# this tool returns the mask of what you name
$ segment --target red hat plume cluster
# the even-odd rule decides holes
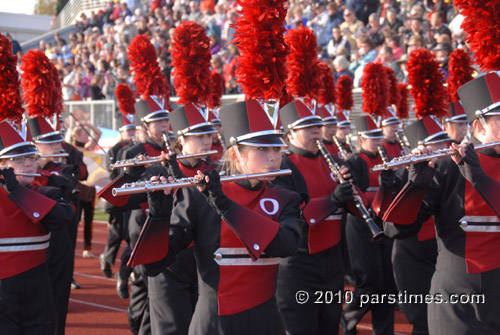
[[[17,63],[17,56],[12,54],[12,46],[10,40],[0,33],[0,119],[20,120],[24,111],[22,105],[21,94],[19,88],[19,75],[16,67]]]
[[[240,7],[239,14],[235,26],[235,34],[232,42],[237,43],[240,53],[240,63],[236,72],[237,80],[247,99],[256,99],[275,100],[281,97],[286,76],[286,57],[289,51],[283,37],[285,31],[284,24],[287,12],[285,6],[285,0],[236,0]]]
[[[210,92],[207,104],[207,108],[208,107],[212,109],[221,106],[221,98],[223,94],[224,87],[223,86],[223,78],[221,74],[216,70],[212,70],[211,75],[210,88]]]
[[[397,117],[401,119],[405,119],[409,118],[409,101],[408,101],[410,93],[408,86],[406,83],[399,83],[398,85],[398,89],[400,94],[400,98],[399,103],[397,106]]]
[[[392,69],[388,67],[385,67],[386,73],[388,80],[389,87],[388,88],[389,90],[388,105],[393,105],[398,106],[400,102],[401,96],[398,85],[398,80],[396,76],[396,72]]]
[[[354,104],[352,93],[353,87],[353,79],[348,75],[343,75],[338,78],[337,85],[338,90],[337,99],[337,106],[339,110],[343,110],[350,111]]]
[[[321,79],[318,73],[318,67],[319,61],[317,55],[317,47],[316,36],[312,30],[304,27],[301,27],[289,30],[285,36],[285,40],[290,49],[290,53],[287,59],[288,71],[288,75],[286,80],[287,90],[290,94],[298,98],[302,97],[316,100],[322,87]]]
[[[21,83],[23,99],[26,105],[26,112],[31,117],[48,117],[54,114],[54,102],[58,101],[52,98],[56,91],[56,82],[60,82],[58,77],[54,78],[54,74],[58,73],[53,71],[54,67],[44,52],[40,50],[30,50],[22,57],[21,70]]]
[[[449,77],[447,78],[448,90],[449,98],[451,102],[456,102],[460,99],[457,93],[457,89],[469,81],[473,79],[472,75],[475,69],[472,66],[472,61],[468,53],[467,53],[462,49],[455,49],[450,55],[448,65]]]
[[[136,102],[134,95],[134,93],[128,84],[121,83],[116,86],[115,93],[116,97],[118,101],[120,112],[124,114],[135,114],[135,110],[134,106]]]
[[[444,76],[439,67],[439,63],[435,59],[434,55],[428,49],[418,49],[411,52],[407,63],[408,81],[411,86],[411,90],[415,103],[415,113],[418,118],[434,115],[436,117],[442,117],[447,115],[448,106],[446,103],[448,99],[447,92],[444,84]]]
[[[165,109],[171,109],[169,105],[169,96],[170,88],[167,79],[162,73],[158,65],[156,51],[154,47],[146,35],[142,34],[135,37],[130,44],[128,48],[127,58],[130,62],[131,70],[134,74],[133,82],[136,88],[136,92],[143,100],[147,100],[149,96],[156,96],[165,99],[166,103]]]
[[[328,65],[324,62],[320,62],[318,66],[320,78],[323,84],[319,94],[319,103],[324,105],[327,104],[335,104],[336,100],[336,89],[333,77],[332,71]]]
[[[205,28],[198,24],[192,21],[186,21],[179,25],[175,30],[172,40],[172,45],[171,52],[172,56],[173,78],[174,87],[179,99],[179,104],[187,104],[191,103],[206,104],[210,94],[211,75],[210,68],[211,53],[210,52],[210,40],[206,34]]]
[[[362,98],[363,102],[362,109],[363,113],[372,114],[379,116],[383,116],[385,114],[389,99],[389,80],[383,65],[379,63],[369,63],[364,67],[360,85],[362,89]]]
[[[453,4],[459,9],[460,13],[464,18],[461,26],[466,33],[466,41],[469,43],[471,51],[473,52],[476,63],[485,71],[492,70],[500,70],[500,1],[496,0],[455,0]]]

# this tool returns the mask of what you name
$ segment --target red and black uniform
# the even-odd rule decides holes
[[[188,334],[189,327],[198,297],[196,265],[192,245],[178,252],[176,256],[176,260],[155,277],[148,277],[148,283],[149,303],[152,335],[159,334],[165,335],[169,334],[176,335]],[[192,166],[185,160],[178,160],[179,167],[184,177],[194,177],[198,170],[202,171],[210,171],[214,168],[206,160],[198,160],[197,164]]]
[[[257,334],[268,335],[286,334],[276,304],[275,295],[279,258],[288,256],[294,253],[300,241],[299,222],[299,207],[302,201],[300,195],[278,187],[272,187],[262,183],[252,188],[248,182],[223,184],[222,191],[231,200],[229,207],[220,214],[209,205],[204,195],[194,188],[178,190],[175,194],[172,215],[164,217],[151,217],[153,225],[170,219],[170,228],[169,253],[163,260],[146,266],[149,273],[154,275],[168,265],[179,251],[184,249],[193,241],[194,254],[197,262],[199,295],[189,332],[191,334]]]
[[[360,298],[362,294],[384,294],[395,293],[396,289],[394,281],[391,262],[392,240],[384,239],[378,243],[372,242],[372,235],[365,223],[359,218],[349,214],[347,220],[346,235],[353,276],[355,281],[355,291],[353,295],[353,301],[345,306],[342,321],[343,330],[344,334],[355,333],[357,324],[366,313],[371,309],[373,328],[377,334],[393,334],[394,318],[394,305],[386,303],[360,305]],[[380,172],[370,173],[370,168],[383,162],[378,153],[375,154],[362,150],[348,159],[350,170],[356,186],[363,192],[371,207],[380,190],[379,179]]]
[[[54,298],[56,315],[55,334],[64,334],[73,273],[74,265],[74,252],[72,242],[67,229],[62,229],[51,232],[49,251],[49,271]],[[34,185],[51,186],[61,190],[61,197],[73,204],[73,210],[76,211],[76,207],[72,200],[72,191],[76,186],[77,180],[74,175],[75,169],[72,165],[52,162],[48,162],[42,169],[39,168],[37,172],[41,173],[42,177],[35,177]],[[72,225],[75,217],[73,215]]]
[[[390,160],[394,158],[399,157],[404,155],[404,149],[402,148],[400,143],[396,140],[392,141],[384,138],[382,144],[386,152],[388,159]]]
[[[430,215],[434,215],[437,233],[438,253],[436,268],[431,284],[431,294],[438,294],[438,301],[428,305],[429,333],[434,334],[498,334],[500,329],[500,320],[493,311],[500,310],[500,290],[498,286],[500,279],[500,262],[498,256],[500,233],[490,229],[500,226],[498,202],[494,202],[500,189],[500,169],[498,169],[500,157],[492,148],[478,154],[481,166],[487,177],[483,183],[474,185],[465,180],[456,164],[449,157],[438,161],[433,181],[429,184],[417,184],[410,181],[404,188],[405,196],[400,199],[399,204],[394,211],[383,219],[391,220],[384,225],[387,236],[396,237],[414,233]],[[460,226],[460,221],[468,221],[470,226],[486,230],[481,232],[465,231]],[[468,301],[453,303],[453,294],[467,295]],[[484,294],[484,301],[470,301],[472,294]],[[418,213],[410,209],[417,208],[422,204]],[[403,208],[405,215],[398,213]],[[406,206],[409,201],[412,205]]]
[[[344,160],[340,151],[336,144],[332,141],[328,141],[324,139],[323,138],[322,142],[325,147],[332,156],[337,158],[341,160]]]
[[[216,141],[218,142],[212,143],[210,150],[217,150],[218,153],[210,156],[210,160],[213,162],[218,162],[223,156],[224,152],[224,148],[221,141]]]
[[[406,292],[409,294],[420,294],[424,297],[430,290],[431,280],[434,273],[437,255],[437,247],[434,218],[432,216],[422,224],[417,234],[401,239],[395,239],[393,244],[392,257],[392,262],[395,282],[399,292]],[[428,334],[427,309],[427,304],[424,302],[420,303],[417,301],[406,302],[402,301],[401,306],[408,320],[413,325],[413,334]],[[398,192],[406,183],[408,179],[408,174],[406,169],[399,169],[396,174],[396,188]]]
[[[341,222],[344,210],[336,205],[330,196],[338,185],[325,160],[320,153],[314,154],[290,145],[290,154],[284,156],[281,169],[292,169],[292,175],[277,178],[275,183],[286,188],[308,196],[309,201],[303,212],[303,216],[306,223],[301,227],[302,235],[302,241],[297,252],[293,256],[283,259],[280,265],[277,296],[279,306],[288,332],[295,334],[332,334],[338,332],[342,305],[335,301],[330,304],[314,304],[316,291],[331,291],[335,293],[343,291],[344,277],[341,248],[339,242],[341,238]],[[296,298],[297,291],[307,291],[310,298],[306,304],[298,304]]]
[[[47,253],[51,232],[63,228],[70,222],[73,215],[73,209],[69,202],[61,198],[61,191],[56,188],[35,186],[31,189],[18,185],[15,190],[9,194],[4,188],[0,188],[0,288],[0,329],[3,334],[54,334],[54,304],[47,262]]]

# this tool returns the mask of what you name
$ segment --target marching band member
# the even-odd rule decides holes
[[[500,327],[499,319],[490,311],[499,308],[500,297],[496,283],[500,277],[498,258],[492,257],[498,249],[500,204],[497,195],[500,188],[498,162],[499,153],[498,146],[478,152],[474,150],[472,144],[452,145],[456,157],[440,159],[438,166],[434,168],[435,159],[411,166],[409,172],[409,181],[400,193],[402,195],[391,205],[390,209],[384,216],[386,234],[396,237],[414,231],[431,215],[435,215],[437,238],[439,247],[436,268],[431,284],[432,301],[428,306],[429,334],[467,334],[480,332],[484,334],[497,334]],[[497,106],[498,102],[500,78],[497,73],[493,72],[477,78],[457,90],[473,130],[473,143],[488,143],[499,140],[500,114]],[[469,298],[453,303],[440,303],[444,301],[451,302],[457,292]],[[483,301],[471,300],[474,294],[484,294]],[[419,153],[428,153],[420,148]]]
[[[463,108],[462,104],[459,102],[451,102],[449,105],[449,112],[450,116],[444,118],[443,126],[446,132],[450,138],[452,142],[459,144],[466,138],[468,131],[468,124],[467,117]]]
[[[272,187],[267,183],[273,179],[268,177],[240,182],[231,182],[221,185],[218,172],[213,170],[204,174],[199,171],[196,179],[206,184],[198,190],[190,188],[177,190],[174,197],[160,192],[148,193],[152,225],[170,220],[170,234],[168,255],[160,261],[145,266],[149,274],[155,275],[168,265],[179,251],[185,249],[192,240],[199,276],[199,296],[189,330],[189,334],[286,334],[276,305],[275,294],[279,259],[294,253],[300,241],[299,224],[299,209],[302,199],[298,194],[279,187]],[[280,132],[275,130],[264,110],[256,100],[250,100],[223,107],[220,112],[227,150],[225,154],[229,174],[272,172],[279,169],[281,161],[281,149],[284,145]]]

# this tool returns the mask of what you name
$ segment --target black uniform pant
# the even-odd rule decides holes
[[[130,242],[128,228],[128,222],[130,215],[130,211],[110,214],[108,229],[108,240],[103,253],[107,263],[114,265],[122,241],[126,241],[129,246]],[[132,271],[132,267],[126,266],[131,253],[131,248],[128,246],[123,252],[121,256],[121,261],[119,275],[123,280],[127,280]]]
[[[277,299],[280,312],[283,318],[287,332],[296,335],[329,335],[338,333],[342,306],[342,294],[344,282],[344,274],[342,260],[341,246],[337,244],[336,246],[316,254],[297,253],[293,256],[285,258],[281,261],[278,274]],[[309,297],[304,303],[304,296]]]
[[[342,320],[343,334],[355,334],[357,324],[368,311],[372,311],[372,321],[374,334],[393,334],[395,305],[388,303],[387,298],[382,301],[382,294],[395,294],[396,290],[391,263],[392,240],[386,239],[376,244],[372,242],[372,236],[365,222],[350,214],[347,219],[346,234],[351,265],[355,283],[355,290],[352,295],[352,301],[344,306]]]
[[[156,276],[148,278],[149,305],[151,322],[152,335],[187,335],[196,304],[198,291],[195,283],[191,283],[180,277],[169,269],[166,269]]]
[[[92,237],[93,223],[94,212],[95,192],[91,201],[84,201],[80,200],[79,218],[81,218],[83,212],[84,220],[84,250],[91,250]]]
[[[55,327],[56,331],[55,334],[61,335],[65,335],[65,327],[73,273],[74,259],[73,247],[67,230],[63,229],[51,232],[49,251],[49,272],[55,305],[56,321]]]
[[[423,297],[430,292],[431,280],[435,270],[436,259],[437,255],[437,246],[435,238],[424,241],[418,241],[418,236],[413,236],[409,238],[401,240],[394,240],[392,259],[394,274],[394,278],[399,292],[403,292],[409,294],[416,294],[416,297],[421,296]],[[425,302],[413,301],[408,300],[408,303],[402,303],[403,310],[413,328],[412,335],[429,334],[427,318],[427,305]]]
[[[54,335],[54,304],[47,263],[44,263],[36,267],[22,273],[6,279],[0,279],[0,333],[3,335]]]
[[[434,275],[431,282],[431,294],[435,297],[438,293],[446,303],[432,303],[428,305],[428,315],[429,333],[433,335],[500,335],[500,319],[499,315],[500,307],[500,268],[481,273],[467,273],[465,259],[448,250],[438,242],[439,251]]]

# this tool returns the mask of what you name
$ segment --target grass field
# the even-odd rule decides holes
[[[94,213],[94,220],[102,221],[106,221],[107,223],[109,216],[109,214],[105,213],[102,208],[100,208],[96,207]]]

